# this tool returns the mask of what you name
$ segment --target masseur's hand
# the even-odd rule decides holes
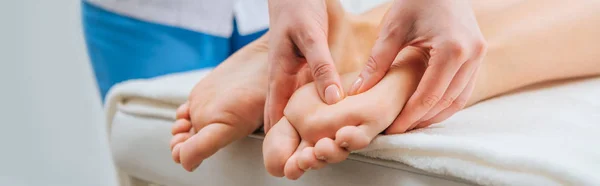
[[[425,127],[435,123],[443,121],[464,107],[473,89],[476,72],[485,54],[486,45],[468,0],[395,0],[391,8],[382,21],[380,35],[372,49],[372,53],[365,68],[351,88],[349,94],[353,95],[368,90],[382,79],[400,50],[407,46],[414,46],[420,48],[424,54],[429,56],[426,70],[416,90],[394,122],[385,132],[390,134],[401,133],[411,129]]]
[[[268,62],[269,62],[269,88],[265,108],[265,130],[268,131],[283,115],[283,111],[291,95],[301,86],[309,82],[302,74],[311,73],[321,100],[328,104],[334,104],[343,98],[343,90],[328,47],[328,17],[326,4],[325,0],[312,0],[308,1],[292,0],[269,0],[270,30]]]

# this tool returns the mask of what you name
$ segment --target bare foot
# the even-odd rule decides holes
[[[306,170],[322,168],[326,163],[335,163],[345,160],[351,151],[365,148],[375,137],[389,126],[400,112],[403,106],[416,87],[425,68],[424,63],[428,56],[413,48],[407,48],[400,53],[391,69],[380,83],[365,93],[349,97],[333,105],[327,105],[320,100],[313,85],[309,84],[296,91],[290,100],[284,112],[285,117],[278,122],[267,135],[263,144],[263,152],[266,169],[274,176],[285,176],[290,179],[298,179]],[[350,81],[358,75],[355,73],[343,75],[344,87],[349,87]]]
[[[267,37],[268,33],[230,57],[196,85],[190,96],[188,104],[184,104],[179,108],[177,120],[173,126],[173,137],[171,143],[172,155],[175,162],[180,163],[187,171],[193,171],[204,160],[228,144],[249,134],[260,126],[262,119],[267,86]],[[377,32],[376,28],[383,14],[385,6],[379,7],[361,16],[355,16],[346,14],[337,0],[328,0],[329,28],[329,45],[339,73],[349,72],[362,67],[368,56],[367,50],[372,46]],[[299,73],[299,84],[312,81],[310,72],[307,67]],[[305,146],[312,146],[310,143]]]
[[[181,164],[186,171],[194,171],[204,159],[209,157],[225,146],[238,139],[243,138],[259,128],[262,123],[262,116],[267,88],[266,64],[267,54],[267,36],[265,35],[233,55],[225,61],[195,86],[190,95],[188,103],[182,105],[177,111],[177,120],[172,127],[173,137],[170,144],[174,161]]]

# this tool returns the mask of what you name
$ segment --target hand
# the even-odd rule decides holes
[[[382,21],[380,34],[372,50],[371,56],[365,67],[351,88],[349,94],[358,94],[371,88],[383,78],[400,50],[408,46],[417,47],[430,57],[427,64],[427,68],[416,90],[392,125],[387,129],[386,133],[401,133],[411,129],[425,127],[435,123],[443,121],[465,106],[473,89],[475,76],[486,50],[486,45],[468,0],[396,0]]]
[[[269,0],[270,29],[269,48],[269,87],[265,107],[265,131],[269,130],[283,115],[283,110],[289,99],[296,89],[314,79],[320,99],[328,104],[333,104],[342,99],[343,93],[339,77],[328,47],[328,15],[326,2],[322,0],[301,1],[295,0]],[[309,78],[305,78],[304,74],[310,73]]]

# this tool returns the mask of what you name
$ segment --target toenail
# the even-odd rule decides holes
[[[323,156],[318,156],[317,159],[325,161],[327,159]]]
[[[349,147],[349,144],[346,142],[342,142],[340,145],[340,147],[345,148]]]

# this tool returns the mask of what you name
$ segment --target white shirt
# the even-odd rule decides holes
[[[88,2],[113,12],[142,20],[196,31],[217,36],[228,37],[231,35],[233,28],[232,21],[235,15],[238,26],[238,32],[242,35],[247,35],[268,28],[268,7],[267,0],[87,0]],[[354,13],[358,13],[369,9],[379,4],[389,0],[341,0],[342,4],[346,10]]]
[[[217,36],[228,37],[231,35],[233,28],[232,22],[235,15],[238,26],[238,31],[243,35],[250,34],[268,28],[268,9],[267,0],[86,0],[95,5],[119,14],[150,22],[183,28]]]

